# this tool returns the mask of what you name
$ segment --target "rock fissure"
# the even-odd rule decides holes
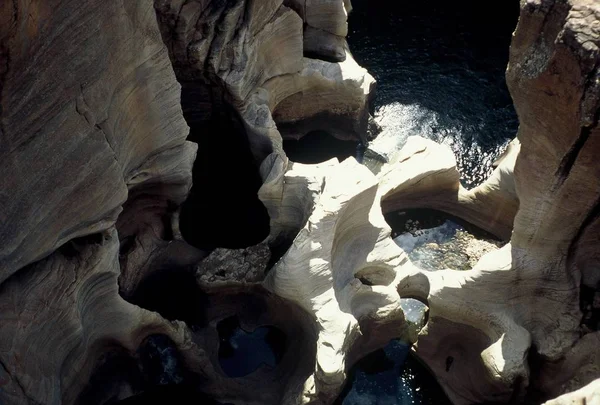
[[[557,183],[553,187],[553,192],[560,188],[569,177],[571,171],[579,155],[589,138],[593,128],[587,127],[582,127],[580,134],[569,150],[562,159],[554,176],[557,178]]]

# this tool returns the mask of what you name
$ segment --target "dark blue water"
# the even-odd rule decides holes
[[[517,22],[519,7],[519,0],[508,0],[494,3],[493,7],[486,3],[473,0],[418,1],[414,2],[379,0],[353,0],[354,9],[349,18],[350,33],[348,39],[354,58],[378,80],[376,119],[383,128],[397,136],[400,144],[410,135],[419,135],[450,145],[455,152],[465,185],[472,186],[484,180],[490,172],[491,165],[510,139],[515,137],[519,125],[505,82],[505,73],[511,36]]]
[[[263,365],[274,368],[280,360],[283,353],[283,347],[285,338],[282,332],[273,327],[266,326],[257,328],[253,331],[247,331],[241,328],[238,319],[233,317],[221,321],[218,326],[218,330],[220,339],[219,354],[219,360],[221,367],[227,376],[233,378],[243,377],[257,370]]]
[[[421,404],[450,405],[451,403],[447,398],[438,384],[433,379],[429,377],[427,372],[421,364],[409,355],[410,345],[394,339],[383,349],[375,352],[364,358],[353,368],[349,385],[336,404],[341,405],[410,405]]]

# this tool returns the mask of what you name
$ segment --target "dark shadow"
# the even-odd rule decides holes
[[[323,131],[314,131],[297,140],[294,139],[284,140],[283,144],[284,150],[289,159],[295,162],[307,164],[314,164],[323,162],[333,158],[337,158],[341,161],[351,156],[355,156],[360,143],[356,141],[345,141],[336,138]]]
[[[79,256],[84,249],[89,245],[100,245],[104,240],[104,236],[101,232],[74,238],[66,242],[57,249],[61,254],[68,258],[73,258]]]
[[[261,326],[252,331],[246,331],[241,326],[237,316],[232,316],[219,322],[217,326],[220,341],[219,350],[219,359],[221,367],[228,377],[237,378],[249,375],[263,365],[273,368],[280,362],[285,352],[286,344],[285,334],[280,330],[271,326]]]
[[[143,373],[148,386],[152,387],[168,385],[175,385],[187,382],[191,382],[193,379],[192,375],[185,369],[183,361],[174,342],[165,335],[156,334],[148,336],[139,347],[138,352]]]
[[[180,219],[180,229],[187,242],[200,249],[210,249],[218,247],[233,248],[242,248],[257,244],[266,238],[269,232],[269,217],[266,209],[256,194],[263,183],[245,130],[237,112],[225,102],[213,105],[208,117],[200,116],[198,111],[191,111],[185,108],[185,104],[194,103],[193,93],[188,95],[189,86],[182,86],[182,102],[186,119],[190,128],[189,140],[198,144],[198,151],[193,170],[193,186],[187,201],[183,204]]]
[[[390,212],[383,215],[386,221],[392,230],[392,237],[407,230],[407,222],[411,221],[419,224],[413,229],[424,230],[431,229],[443,225],[446,221],[450,221],[473,235],[479,239],[500,240],[492,234],[460,218],[444,212],[431,209],[405,209],[403,210]]]
[[[333,404],[338,405],[357,405],[361,403],[383,403],[391,405],[450,405],[451,403],[431,372],[410,354],[410,345],[394,339],[385,348],[372,352],[360,360],[350,369],[347,383],[339,396]]]
[[[201,392],[197,387],[185,384],[186,385],[170,385],[160,386],[146,391],[138,395],[136,395],[119,402],[114,402],[115,405],[165,405],[169,404],[178,405],[228,405],[216,401],[206,394]]]
[[[134,293],[128,301],[143,308],[157,312],[167,319],[184,321],[189,325],[204,325],[206,320],[204,311],[209,302],[205,293],[199,288],[193,271],[181,269],[161,269],[154,272],[141,281]]]
[[[93,373],[86,387],[79,396],[76,402],[77,405],[90,405],[110,403],[117,403],[116,401],[128,392],[138,392],[144,388],[144,379],[138,367],[137,361],[132,357],[122,348],[109,348],[102,356],[99,360]]]

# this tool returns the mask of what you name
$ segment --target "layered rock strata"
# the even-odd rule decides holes
[[[182,2],[155,1],[154,7],[146,2],[106,3],[91,1],[82,2],[1,2],[0,44],[0,136],[2,225],[0,235],[1,403],[100,403],[136,393],[140,385],[117,376],[106,387],[91,389],[97,371],[109,367],[106,359],[114,355],[129,364],[135,381],[138,346],[151,334],[166,334],[184,355],[186,367],[208,376],[212,358],[191,342],[188,327],[132,305],[119,296],[141,303],[140,290],[154,274],[189,273],[206,254],[184,243],[178,228],[178,208],[190,190],[196,145],[185,141],[189,131],[182,112],[179,80],[183,85],[183,98],[197,97],[193,103],[183,103],[186,117],[193,125],[206,119],[224,103],[240,114],[258,162],[273,151],[288,164],[281,149],[281,138],[271,114],[280,103],[281,121],[302,121],[333,111],[352,133],[339,135],[358,138],[364,129],[373,79],[350,58],[345,58],[346,3],[312,2],[302,15],[278,1]],[[309,93],[328,102],[294,117],[288,112],[291,96]],[[322,37],[335,35],[335,47],[313,49]],[[313,56],[343,60],[346,65],[304,58],[305,51]],[[279,404],[281,387],[270,386],[269,401]],[[307,18],[315,29],[303,35],[303,18]],[[288,374],[304,368],[291,365],[279,369]],[[302,335],[284,324],[281,328],[291,335]],[[302,227],[302,220],[293,224],[295,231]],[[259,282],[263,276],[258,274],[249,281]]]
[[[598,162],[600,7],[594,0],[531,0],[522,2],[521,18],[514,37],[507,77],[521,124],[517,142],[485,183],[472,191],[461,188],[454,158],[448,149],[413,137],[399,156],[375,175],[352,159],[313,166],[290,162],[281,149],[282,136],[296,137],[329,123],[343,129],[336,136],[359,139],[365,134],[373,79],[353,61],[344,44],[349,1],[283,0],[190,1],[156,0],[154,5],[139,1],[119,3],[90,0],[37,3],[22,1],[0,3],[0,150],[2,226],[0,233],[0,402],[10,404],[106,403],[143,390],[138,349],[150,335],[166,335],[174,344],[195,384],[222,401],[253,404],[329,404],[340,394],[349,366],[368,351],[384,346],[393,337],[415,338],[404,319],[401,297],[418,298],[429,306],[429,320],[419,334],[414,353],[429,366],[455,404],[547,399],[582,387],[600,376],[600,331],[581,329],[580,288],[597,288],[600,169]],[[187,245],[178,230],[178,208],[190,189],[195,145],[185,141],[188,123],[197,129],[226,105],[239,116],[264,180],[259,193],[271,217],[271,234],[265,243],[281,248],[281,257],[268,258],[264,245],[237,252],[218,251],[198,265],[206,254]],[[500,250],[485,255],[471,271],[418,269],[392,240],[381,211],[421,207],[442,209],[511,241]],[[287,338],[279,364],[237,380],[227,377],[219,365],[218,323],[234,315],[246,331],[265,325],[277,327]],[[157,291],[169,277],[182,276],[185,283],[164,301],[178,302],[187,290],[192,299],[183,322],[166,320],[184,318],[177,306],[149,311],[122,299],[139,300],[141,287],[157,274],[162,276],[150,286]],[[97,378],[117,358],[128,367],[125,375]],[[241,271],[223,275],[223,257],[238,260]],[[594,385],[572,394],[573,398],[593,398]]]

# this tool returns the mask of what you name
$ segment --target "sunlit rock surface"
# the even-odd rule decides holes
[[[544,403],[544,405],[593,405],[600,404],[600,379],[594,381],[582,388],[573,392],[561,396],[553,400]]]
[[[392,283],[395,277],[395,268],[407,260],[405,253],[389,238],[390,230],[384,220],[380,210],[376,179],[369,171],[351,158],[327,171],[321,196],[306,224],[295,239],[292,246],[272,270],[265,282],[265,287],[277,295],[296,303],[313,316],[318,334],[315,371],[305,383],[302,398],[297,399],[298,403],[327,403],[335,399],[345,380],[347,361],[357,360],[356,355],[364,354],[396,336],[402,335],[403,316],[398,295]]]
[[[140,383],[138,349],[151,334],[169,337],[198,388],[224,402],[284,405],[332,403],[343,388],[349,367],[370,351],[384,347],[394,337],[417,341],[413,351],[432,371],[455,404],[548,399],[580,388],[600,376],[600,331],[581,329],[580,287],[596,288],[600,192],[598,67],[600,6],[595,0],[543,0],[523,2],[507,75],[521,124],[518,136],[488,181],[470,191],[461,186],[454,155],[448,148],[415,136],[374,173],[352,159],[307,166],[289,161],[281,147],[283,136],[298,137],[314,129],[330,130],[341,138],[365,139],[373,78],[355,63],[345,46],[347,1],[175,1],[113,3],[90,0],[37,3],[1,3],[0,150],[2,220],[0,234],[0,403],[102,404],[138,393],[148,386]],[[271,218],[271,233],[257,252],[221,250],[200,263],[207,253],[189,247],[178,230],[178,210],[190,189],[195,145],[185,141],[188,130],[185,120],[200,132],[212,115],[223,110],[238,115],[264,180],[259,194]],[[438,208],[511,242],[481,258],[472,270],[443,269],[433,272],[416,267],[392,238],[382,213],[407,208]],[[219,323],[234,316],[248,333],[267,327],[281,331],[279,359],[238,378],[230,378],[219,363]],[[156,311],[145,310],[123,298],[140,303],[140,287],[150,281]],[[129,373],[104,375],[113,355],[126,365]],[[404,300],[416,298],[428,307],[428,322],[424,325],[425,306],[412,310]],[[592,395],[587,389],[571,394],[576,398]],[[227,275],[225,261],[240,267]]]
[[[443,211],[461,218],[502,239],[510,239],[514,217],[518,208],[518,199],[514,189],[513,169],[519,150],[518,143],[512,148],[487,180],[479,186],[471,190],[466,190],[460,183],[460,175],[457,168],[455,156],[450,148],[420,137],[410,137],[395,159],[381,167],[377,175],[381,186],[383,213],[412,208],[428,208]]]

